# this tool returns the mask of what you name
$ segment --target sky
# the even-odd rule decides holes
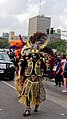
[[[45,14],[45,17],[51,17],[51,27],[54,27],[54,29],[58,29],[60,28],[61,30],[65,30],[66,32],[67,28],[67,0],[41,0],[41,11],[40,10],[40,0],[0,0],[0,35],[2,32],[6,32],[15,31],[16,34],[19,35],[17,34],[27,35],[28,33],[28,28],[29,18],[39,15],[40,11],[41,13],[41,14]]]

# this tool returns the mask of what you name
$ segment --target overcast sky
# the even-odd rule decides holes
[[[16,35],[17,34],[27,35],[28,31],[28,26],[29,18],[30,18],[34,16],[39,15],[39,12],[40,0],[0,0],[0,33],[2,32],[6,32],[15,31]],[[46,17],[51,17],[51,27],[54,27],[56,29],[61,28],[63,30],[67,30],[67,0],[41,0],[41,14],[45,14]]]

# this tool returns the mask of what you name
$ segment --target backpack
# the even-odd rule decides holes
[[[67,73],[67,62],[65,63],[64,72]]]

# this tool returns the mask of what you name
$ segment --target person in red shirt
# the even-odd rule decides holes
[[[52,72],[53,73],[54,61],[54,56],[52,55],[50,55],[49,60],[49,65],[50,69],[49,74],[50,74],[49,78],[53,78]]]

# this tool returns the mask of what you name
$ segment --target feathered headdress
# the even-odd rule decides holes
[[[34,35],[30,37],[28,41],[27,39],[27,44],[28,48],[32,48],[30,49],[34,48],[38,50],[40,50],[44,48],[48,43],[47,35],[45,33],[39,32],[37,32],[33,34]]]

